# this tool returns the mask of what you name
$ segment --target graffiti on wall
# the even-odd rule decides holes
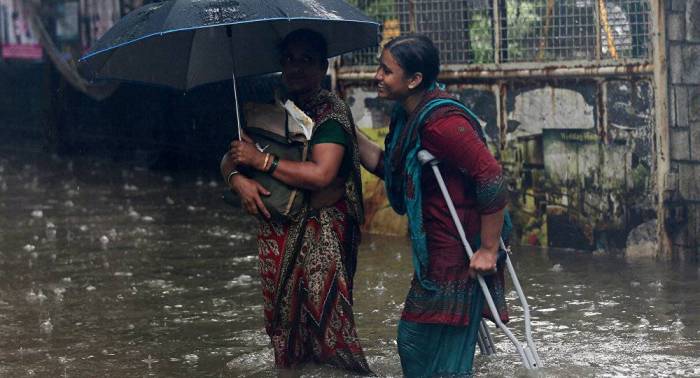
[[[345,93],[345,98],[352,111],[353,117],[359,129],[372,140],[383,147],[384,139],[388,132],[389,119],[394,102],[378,99],[375,88],[363,87],[349,87]],[[407,234],[407,219],[397,215],[389,205],[382,181],[363,169],[362,174],[364,202],[365,208],[365,223],[362,229],[374,233],[403,236]]]
[[[507,99],[510,148],[519,152],[510,166],[518,182],[516,206],[521,210],[522,243],[585,249],[592,249],[624,245],[625,237],[632,228],[653,216],[653,201],[651,193],[650,178],[653,161],[651,146],[653,136],[651,118],[651,83],[646,80],[611,80],[603,82],[590,80],[556,84],[552,86],[511,88]]]

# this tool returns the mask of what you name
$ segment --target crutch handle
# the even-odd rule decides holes
[[[421,165],[425,165],[426,163],[430,163],[431,165],[435,165],[439,163],[435,156],[431,154],[431,153],[424,149],[422,149],[417,153],[417,157]]]

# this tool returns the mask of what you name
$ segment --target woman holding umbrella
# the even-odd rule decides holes
[[[435,82],[439,72],[439,52],[428,37],[417,35],[405,35],[392,40],[385,45],[375,77],[379,97],[396,101],[384,152],[363,135],[359,136],[362,163],[368,170],[384,180],[391,205],[398,213],[407,214],[413,246],[414,275],[398,328],[398,348],[404,375],[408,377],[467,376],[471,371],[478,331],[482,316],[484,298],[474,274],[490,274],[497,268],[500,236],[506,203],[506,190],[501,168],[488,149],[480,127],[465,108]],[[470,261],[466,255],[437,182],[428,168],[424,171],[417,157],[419,149],[425,149],[441,161],[445,181],[471,245],[478,249]],[[503,269],[498,269],[499,273],[488,278],[502,321],[507,321],[503,291]]]
[[[330,364],[362,374],[371,374],[356,333],[352,309],[352,291],[358,245],[360,237],[359,228],[363,218],[358,148],[354,125],[349,108],[341,99],[320,87],[328,66],[325,39],[319,34],[306,28],[289,33],[281,43],[282,80],[289,98],[315,122],[315,130],[311,138],[310,158],[306,161],[283,160],[260,151],[249,141],[234,141],[221,163],[221,172],[228,185],[240,196],[244,208],[249,214],[262,216],[258,236],[259,264],[265,305],[264,310],[266,329],[274,347],[276,367],[293,368],[307,361]],[[310,198],[309,204],[288,221],[272,220],[261,198],[270,193],[259,183],[239,173],[236,168],[243,166],[266,172],[287,185],[305,190]]]

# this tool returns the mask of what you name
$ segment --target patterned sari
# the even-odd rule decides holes
[[[371,374],[356,333],[352,309],[352,292],[357,253],[360,237],[359,227],[363,217],[359,163],[359,154],[353,122],[348,107],[336,96],[323,90],[308,102],[297,104],[319,125],[331,119],[340,123],[352,142],[353,148],[345,151],[352,154],[353,170],[345,182],[345,196],[333,205],[319,209],[312,209],[306,206],[295,219],[285,223],[273,222],[261,222],[258,235],[259,265],[264,301],[265,326],[274,348],[276,366],[283,368],[295,367],[309,361],[328,364],[363,374]]]

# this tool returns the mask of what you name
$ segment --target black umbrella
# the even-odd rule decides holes
[[[114,79],[155,84],[185,90],[204,84],[233,78],[235,96],[235,78],[280,71],[278,45],[284,36],[295,29],[306,28],[322,33],[328,43],[329,57],[378,44],[379,25],[356,8],[340,0],[172,0],[146,5],[133,11],[120,20],[100,38],[86,55],[80,59],[80,70],[90,79]],[[238,105],[236,100],[236,114],[238,119]]]

